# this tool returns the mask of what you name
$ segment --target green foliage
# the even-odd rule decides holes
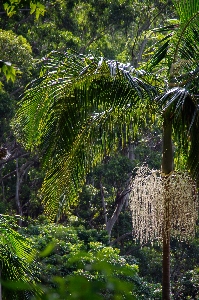
[[[178,279],[178,280],[175,284],[175,299],[181,299],[182,297],[188,299],[198,299],[199,295],[199,269],[197,268],[195,268],[195,269],[187,271],[183,274],[183,277]]]
[[[5,143],[6,132],[8,131],[9,127],[8,120],[13,114],[13,104],[8,93],[0,89],[0,116],[1,114],[0,123],[0,141],[1,145],[4,141]]]
[[[31,47],[23,36],[18,36],[12,31],[7,31],[0,29],[0,69],[4,74],[7,80],[11,80],[13,83],[16,79],[17,74],[18,76],[24,73],[27,75],[29,72],[31,67],[32,57],[31,53],[32,53]]]
[[[198,225],[196,228],[196,237],[188,243],[180,243],[175,239],[171,241],[172,257],[171,255],[172,261],[172,291],[175,299],[180,299],[183,297],[187,299],[197,299],[198,295],[198,278],[199,252],[198,245],[199,241],[198,230]]]
[[[51,224],[46,223],[45,225],[34,224],[29,225],[27,229],[22,229],[34,241],[36,248],[40,251],[39,262],[39,266],[41,271],[40,276],[44,294],[36,299],[51,299],[55,296],[55,299],[72,299],[89,299],[94,297],[97,299],[139,299],[145,300],[152,299],[160,299],[160,284],[148,283],[138,276],[138,269],[135,258],[131,256],[123,256],[119,255],[119,249],[104,245],[108,240],[106,232],[98,232],[95,230],[86,230],[83,226],[75,227]]]
[[[107,157],[118,148],[118,144],[122,143],[122,148],[129,140],[129,135],[136,144],[135,152],[138,164],[141,160],[159,167],[159,157],[150,141],[145,141],[151,138],[150,133],[143,134],[140,141],[135,140],[135,133],[141,131],[147,120],[146,115],[151,113],[149,103],[145,101],[145,94],[142,82],[128,77],[129,66],[118,64],[118,71],[112,62],[107,65],[98,58],[90,56],[62,56],[60,61],[56,53],[45,57],[41,77],[29,87],[30,99],[26,94],[27,100],[21,110],[24,114],[23,123],[29,132],[28,143],[41,146],[40,156],[44,158],[45,170],[49,169],[45,182],[46,187],[42,190],[50,196],[46,200],[50,211],[60,216],[63,210],[68,211],[68,205],[75,202],[88,171],[97,165],[97,161]],[[143,51],[146,41],[151,46],[158,40],[160,45],[149,66],[155,71],[156,81],[148,77],[147,79],[162,88],[174,85],[174,89],[168,91],[160,101],[160,110],[170,108],[176,135],[176,146],[185,146],[195,158],[189,162],[190,169],[197,168],[198,141],[197,137],[198,69],[198,1],[173,1],[182,21],[166,26],[164,21],[167,17],[165,11],[169,12],[169,18],[175,17],[175,12],[170,12],[170,1],[132,1],[128,0],[108,1],[49,1],[46,6],[46,14],[38,20],[39,14],[43,14],[45,8],[36,1],[9,1],[10,6],[4,6],[8,14],[14,16],[8,23],[2,14],[1,25],[5,29],[11,28],[26,37],[33,47],[35,57],[40,57],[52,50],[64,51],[69,47],[85,53],[91,51],[101,56],[120,59],[124,62],[132,62],[135,66],[149,58],[154,52],[154,47],[143,55]],[[107,276],[110,269],[114,273],[110,254],[115,261],[121,264],[117,251],[108,249],[103,245],[107,239],[105,233],[99,233],[94,229],[85,231],[83,227],[78,227],[78,233],[73,229],[54,229],[46,223],[47,230],[44,234],[39,226],[33,226],[26,231],[35,234],[35,240],[38,249],[42,251],[39,258],[44,282],[53,288],[44,292],[44,299],[64,299],[65,286],[68,286],[68,297],[83,297],[87,299],[94,294],[105,299],[114,295],[120,299],[122,289],[118,278]],[[97,185],[100,175],[105,188],[107,204],[110,214],[113,210],[112,203],[117,190],[121,190],[126,179],[122,172],[123,168],[131,172],[131,167],[126,160],[118,157],[118,161],[111,160],[109,166],[105,165],[97,169],[95,177],[95,186],[90,181],[81,195],[81,202],[77,209],[73,207],[81,218],[75,218],[70,212],[65,218],[69,224],[82,224],[87,221],[87,229],[91,225],[101,229],[102,217]],[[26,77],[18,83],[20,87],[25,84],[32,59],[31,49],[26,40],[8,31],[2,31],[2,52],[0,66],[7,78],[13,80],[19,67]],[[160,299],[160,259],[160,249],[144,248],[139,256],[140,272],[146,279],[134,278],[134,291],[139,299]],[[198,262],[191,259],[197,252],[197,247],[191,245],[184,266],[178,274],[176,270],[173,287],[180,292],[173,291],[176,297],[197,297]],[[9,98],[7,93],[2,92],[0,97],[1,131],[1,142],[5,140],[8,122],[4,119],[12,113],[13,103]],[[29,205],[41,213],[40,199],[35,197],[36,185],[30,194],[24,183],[21,198],[24,205]],[[129,212],[122,212],[113,236],[119,236],[128,230]],[[5,195],[10,197],[14,195],[15,181],[13,176],[10,182],[4,180]],[[117,242],[124,254],[132,244],[130,240]],[[2,211],[13,211],[13,203],[4,201],[1,205]],[[182,252],[177,245],[172,254],[176,261],[181,261]],[[146,32],[147,28],[159,27],[160,22],[163,26],[152,38],[151,32]],[[36,19],[20,9],[24,6],[30,8],[30,13],[35,13]],[[101,253],[111,262],[98,264]],[[15,165],[7,166],[2,169],[2,174],[15,169]],[[183,149],[182,165],[187,163],[187,152]],[[16,131],[20,134],[21,118],[15,123]],[[76,260],[69,264],[68,259],[76,252]],[[135,71],[129,74],[134,77],[142,74]],[[37,90],[35,84],[39,84],[39,93],[31,98]],[[31,100],[35,106],[29,110],[28,106]],[[31,177],[43,177],[32,172]],[[83,296],[82,285],[87,287]],[[74,294],[75,286],[79,286],[79,290]],[[72,240],[62,237],[62,232]],[[159,135],[152,140],[159,142]],[[90,105],[84,103],[92,98]],[[131,289],[123,283],[126,291]],[[5,82],[5,89],[11,87]],[[42,89],[48,87],[45,95]],[[137,100],[142,93],[143,100]],[[105,100],[106,105],[101,101],[100,96]],[[191,261],[189,270],[186,263]],[[38,216],[33,211],[29,215]],[[106,79],[99,84],[104,75]],[[35,116],[42,117],[39,122]],[[84,264],[80,266],[82,256]],[[4,256],[10,252],[6,249]],[[93,133],[90,130],[97,126]],[[127,115],[131,109],[133,114]],[[33,118],[29,124],[29,116]],[[56,140],[51,142],[50,136]],[[6,61],[12,61],[12,66]],[[62,113],[67,107],[67,113]],[[89,155],[84,153],[91,150]],[[47,273],[51,279],[49,283]],[[126,263],[130,260],[125,257]],[[171,74],[167,77],[169,69]]]
[[[8,220],[9,220],[8,216],[5,216],[1,215],[0,220],[1,240],[1,244],[3,245],[7,245],[12,253],[17,255],[19,258],[23,258],[26,259],[26,262],[32,260],[34,256],[34,251],[32,251],[30,246],[25,239],[25,238],[15,231],[9,226]]]
[[[1,60],[0,63],[0,69],[4,74],[7,80],[11,80],[13,82],[15,81],[16,75],[16,69],[10,64],[12,63],[6,62],[5,62]]]
[[[38,1],[36,0],[30,1],[32,0],[25,1],[27,0],[9,0],[5,3],[4,4],[4,8],[8,16],[10,17],[17,13],[18,10],[25,5],[25,6],[28,4],[30,8],[30,14],[31,14],[35,13],[36,19],[38,19],[40,15],[44,15],[45,10],[45,6]]]
[[[136,140],[135,153],[135,157],[137,165],[143,164],[149,166],[149,168],[156,169],[160,169],[161,167],[162,137],[161,138],[162,133],[160,131],[158,124],[154,124],[156,125],[154,126],[148,130],[146,130],[143,132],[141,131],[138,136]]]
[[[136,135],[139,125],[143,124],[149,112],[147,102],[149,98],[154,97],[155,89],[140,79],[132,76],[131,71],[126,71],[123,65],[119,66],[114,62],[68,52],[66,54],[52,53],[45,60],[46,64],[41,73],[42,77],[32,83],[26,91],[15,119],[15,130],[19,138],[24,136],[24,144],[27,148],[40,147],[41,153],[45,152],[44,165],[51,168],[45,177],[43,188],[47,210],[54,218],[60,210],[66,211],[69,204],[75,203],[79,192],[85,180],[85,176],[104,156],[112,151],[114,144],[118,143],[118,135],[125,145],[129,126]],[[62,200],[67,196],[67,201]],[[41,101],[46,105],[40,105]],[[88,151],[92,146],[92,152]]]
[[[49,224],[48,221],[41,217],[42,226],[35,221],[26,228],[20,230],[33,241],[35,246],[40,252],[38,259],[37,265],[40,271],[40,277],[43,293],[35,297],[35,299],[65,299],[66,296],[73,299],[78,296],[84,299],[94,296],[100,299],[119,299],[113,297],[121,297],[121,299],[132,299],[134,294],[135,299],[143,300],[154,299],[161,300],[161,285],[158,283],[161,276],[161,247],[157,245],[140,248],[138,245],[134,245],[133,253],[135,257],[129,256],[119,256],[119,249],[114,249],[103,244],[109,239],[104,231],[99,233],[95,230],[86,230],[83,226],[77,227]],[[189,268],[198,264],[196,256],[198,249],[198,241],[189,242],[187,246],[187,252],[185,252],[185,244],[178,246],[177,240],[173,240],[171,245],[172,249],[172,268],[178,270],[179,266],[183,266],[181,256],[187,267],[182,271],[180,268],[177,280],[172,275],[173,285],[173,293],[177,299],[180,297],[197,295],[197,267],[192,272]],[[31,287],[24,286],[19,283],[17,288],[20,290],[31,290]],[[142,277],[138,276],[138,269],[135,265],[139,262],[139,273]],[[84,286],[83,293],[81,287]],[[4,285],[6,286],[10,289],[9,285]],[[77,284],[78,288],[74,288]]]
[[[12,229],[10,224],[11,220],[8,216],[0,215],[0,230],[1,234],[0,243],[1,278],[3,286],[3,299],[7,300],[11,297],[15,297],[12,299],[22,299],[26,298],[26,292],[28,290],[36,291],[40,289],[36,287],[37,275],[38,270],[36,265],[34,266],[35,251],[29,241],[13,229]],[[15,282],[15,287],[14,291],[10,290],[10,286]],[[25,288],[22,289],[26,291],[21,293],[21,287],[24,283]]]
[[[168,31],[169,33],[162,40],[159,49],[157,50],[149,63],[149,69],[153,69],[156,74],[161,67],[163,67],[167,74],[166,78],[163,71],[163,78],[166,79],[166,83],[165,92],[159,97],[158,101],[166,116],[166,112],[170,115],[170,119],[172,120],[174,140],[176,141],[177,155],[180,156],[182,152],[182,156],[186,159],[185,163],[187,168],[195,179],[198,180],[198,157],[197,155],[199,147],[198,139],[196,138],[198,130],[198,92],[199,88],[198,84],[199,72],[198,66],[199,54],[198,44],[199,14],[199,5],[198,1],[173,1],[174,5],[179,17],[179,21],[155,31]],[[176,162],[181,160],[176,158]]]
[[[30,68],[32,60],[32,56],[31,54],[32,52],[31,47],[23,36],[17,36],[14,32],[10,30],[11,31],[2,30],[1,28],[0,33],[0,56],[3,61],[9,61],[22,71],[28,72],[27,68]],[[5,66],[9,67],[9,64]]]
[[[80,47],[80,39],[74,35],[70,31],[57,28],[54,26],[54,22],[49,20],[49,21],[42,23],[34,28],[30,28],[27,33],[27,38],[30,42],[34,39],[34,43],[33,52],[38,53],[38,52],[43,55],[45,55],[51,51],[55,50],[64,52],[67,48],[74,49],[76,49]],[[40,36],[42,36],[43,42],[41,43],[39,42]]]
[[[38,19],[40,15],[44,15],[45,11],[45,9],[44,5],[37,1],[36,2],[32,1],[30,3],[30,14],[36,13],[35,14],[36,19]]]
[[[75,297],[83,297],[82,299],[96,295],[100,299],[116,299],[124,294],[128,300],[133,291],[134,283],[138,269],[136,265],[132,265],[128,264],[125,258],[119,256],[119,250],[104,245],[101,241],[107,241],[107,236],[106,232],[99,233],[95,230],[85,230],[82,226],[78,228],[51,224],[44,225],[30,225],[25,231],[34,241],[36,247],[41,253],[39,258],[40,262],[41,278],[41,283],[49,288],[46,294],[59,293],[60,283],[64,289],[65,293],[64,295],[72,299]],[[74,284],[77,285],[80,284],[79,289],[73,289]],[[81,286],[85,284],[85,289],[83,294]],[[58,299],[63,299],[62,292]],[[44,292],[44,299],[47,297]],[[51,288],[55,289],[53,293]]]
[[[128,178],[129,178],[129,173],[131,174],[132,171],[135,166],[133,161],[131,161],[128,157],[120,155],[116,155],[118,156],[108,157],[104,159],[108,161],[106,162],[97,166],[94,173],[94,178],[99,182],[101,178],[103,180],[103,184],[111,186],[113,188],[122,190],[124,187]]]
[[[54,282],[57,287],[55,290],[49,290],[45,293],[43,297],[37,299],[52,299],[52,297],[56,297],[54,299],[74,299],[93,299],[93,297],[100,300],[105,299],[136,299],[132,291],[135,285],[125,280],[125,276],[131,278],[136,274],[136,268],[128,266],[123,266],[117,267],[105,262],[100,261],[87,265],[76,273],[70,276],[68,276],[64,279],[59,277],[54,277]],[[78,258],[77,256],[73,258],[73,262],[78,261],[84,257],[84,253],[80,252]],[[124,278],[122,279],[117,277],[119,276]],[[90,274],[94,273],[94,275]]]
[[[16,28],[16,31],[26,37],[33,47],[33,51],[38,58],[54,50],[64,50],[69,47],[81,53],[87,53],[91,52],[107,58],[116,59],[125,63],[128,62],[137,63],[136,60],[140,62],[147,59],[142,57],[145,41],[149,40],[153,43],[146,31],[150,26],[162,24],[166,18],[167,14],[172,15],[173,13],[171,2],[166,0],[154,1],[145,0],[143,5],[141,1],[124,0],[126,1],[108,1],[104,0],[98,1],[87,0],[75,1],[64,1],[56,0],[45,3],[45,14],[40,16],[36,21],[30,14],[30,10],[26,7],[29,7],[31,2],[33,10],[36,5],[40,5],[42,1],[13,1],[22,9],[24,4],[25,10],[18,9],[16,14],[14,14],[7,24],[5,29],[11,29]],[[9,7],[16,11],[14,4]],[[20,7],[17,2],[21,2]],[[26,18],[26,22],[22,21]],[[39,11],[39,6],[36,12]]]

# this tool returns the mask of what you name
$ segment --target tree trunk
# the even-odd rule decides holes
[[[106,207],[106,203],[104,197],[104,191],[101,181],[100,184],[100,190],[102,203],[103,209],[104,218],[105,220],[106,230],[109,236],[109,243],[110,241],[112,229],[117,220],[122,209],[125,203],[128,201],[130,189],[130,185],[131,177],[129,177],[127,184],[127,186],[117,198],[116,196],[115,203],[115,209],[111,217],[108,220],[108,213]]]
[[[111,217],[107,222],[106,227],[106,229],[110,238],[111,235],[111,232],[113,227],[116,222],[123,207],[126,201],[128,201],[129,197],[129,195],[130,189],[128,185],[127,189],[124,190],[118,198],[118,200],[116,197],[116,206],[114,211]]]
[[[170,286],[170,232],[168,231],[163,233],[163,247],[162,266],[162,300],[170,300],[171,289]],[[169,230],[169,228],[167,229]]]
[[[165,115],[164,119],[163,128],[163,141],[162,160],[162,172],[164,175],[168,175],[169,173],[173,171],[173,156],[172,137],[172,121],[169,117]]]
[[[170,216],[169,205],[170,199],[165,198],[165,207],[163,223],[163,245],[162,268],[162,300],[170,300],[171,291],[170,284]],[[173,160],[172,137],[172,121],[169,114],[165,113],[164,117],[163,130],[163,141],[162,164],[162,172],[163,180],[168,177],[168,176],[173,170]],[[169,187],[165,183],[164,188],[166,189]]]
[[[20,200],[20,190],[25,174],[27,174],[28,170],[30,169],[34,162],[34,160],[29,160],[24,163],[20,168],[19,165],[19,160],[20,159],[16,158],[16,184],[15,199],[18,211],[18,213],[20,216],[19,222],[19,226],[23,225],[22,224],[23,208],[23,207]]]

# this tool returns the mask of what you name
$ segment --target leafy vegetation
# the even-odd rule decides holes
[[[3,299],[10,299],[11,296],[13,300],[14,299],[26,299],[26,292],[21,291],[21,286],[25,287],[25,291],[28,290],[30,295],[34,292],[40,294],[39,289],[36,285],[38,281],[37,275],[38,271],[34,260],[35,258],[35,251],[31,248],[31,244],[25,237],[21,235],[12,228],[10,223],[8,223],[12,221],[8,216],[0,216],[0,227],[1,237],[0,241],[1,265],[1,284],[3,287],[2,295]],[[10,291],[10,286],[14,286],[14,291],[12,288]]]
[[[163,282],[161,281],[162,271],[162,246],[154,241],[152,245],[146,240],[144,245],[135,240],[135,230],[132,226],[132,215],[129,204],[129,198],[138,166],[147,166],[153,169],[162,169],[162,178],[174,178],[178,171],[189,172],[196,184],[193,191],[196,197],[198,186],[198,45],[199,4],[196,0],[170,1],[161,0],[147,1],[118,0],[114,1],[55,0],[51,1],[10,1],[0,4],[0,63],[1,75],[0,98],[0,192],[1,234],[0,247],[1,267],[0,272],[1,278],[0,299],[101,299],[170,299],[170,293],[174,299],[198,299],[198,256],[198,229],[196,225],[196,236],[187,242],[173,238],[170,223],[165,221],[163,236]],[[173,220],[179,223],[176,216],[181,203],[176,211],[172,205],[173,215],[165,220]],[[165,264],[168,272],[165,278]],[[170,267],[168,259],[170,250]],[[171,281],[171,294],[169,287]]]

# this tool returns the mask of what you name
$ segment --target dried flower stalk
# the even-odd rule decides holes
[[[149,241],[162,241],[162,233],[167,228],[170,232],[172,236],[176,237],[180,240],[186,240],[194,236],[195,232],[195,226],[198,215],[197,194],[195,185],[193,181],[187,173],[172,172],[169,176],[163,176],[159,170],[151,170],[146,167],[139,168],[135,177],[132,183],[129,204],[132,215],[133,234],[136,241],[138,241],[143,244]]]

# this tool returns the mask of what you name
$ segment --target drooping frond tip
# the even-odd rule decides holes
[[[21,102],[15,120],[15,130],[20,132],[19,136],[25,143],[27,147],[37,147],[43,160],[46,173],[43,186],[44,203],[55,213],[62,207],[67,207],[67,203],[74,203],[88,172],[102,159],[104,155],[111,152],[120,138],[125,143],[129,131],[135,134],[139,127],[143,124],[150,113],[149,108],[149,103],[154,97],[157,90],[145,81],[142,73],[137,72],[130,66],[101,58],[79,55],[70,51],[64,54],[52,53],[45,62],[43,71],[40,78],[27,87],[24,97]]]

